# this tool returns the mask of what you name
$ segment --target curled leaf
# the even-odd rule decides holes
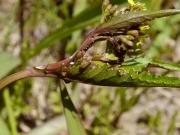
[[[180,10],[178,9],[171,9],[167,10],[163,10],[150,12],[140,12],[130,11],[124,14],[120,14],[114,17],[110,20],[109,21],[102,24],[101,25],[100,27],[96,29],[96,32],[110,32],[120,30],[129,29],[131,27],[141,25],[148,21],[150,21],[156,18],[166,17],[169,16],[173,15],[178,14],[180,13]]]
[[[152,74],[147,71],[145,71],[145,69],[150,62],[144,64],[137,62],[130,62],[125,65],[111,65],[106,63],[102,63],[93,61],[94,62],[89,63],[89,65],[85,67],[81,67],[80,65],[81,61],[79,61],[69,67],[69,70],[64,77],[65,79],[74,81],[74,80],[79,82],[96,85],[106,86],[127,87],[176,87],[180,87],[180,79],[175,77],[164,76],[160,76]],[[164,65],[168,67],[167,64],[160,62],[160,63],[156,62],[156,64],[158,63],[158,65],[164,66]],[[179,69],[173,67],[178,67],[174,65],[170,65],[175,69]],[[60,76],[62,75],[60,74],[56,73]]]

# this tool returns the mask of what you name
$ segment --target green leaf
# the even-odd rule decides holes
[[[180,71],[180,65],[179,64],[171,63],[163,62],[151,59],[150,59],[146,57],[147,58],[139,58],[135,60],[137,62],[142,64],[142,66],[145,66],[150,65],[150,66],[163,68],[169,70],[171,70]]]
[[[69,95],[67,91],[66,87],[62,88],[62,84],[63,85],[60,79],[61,87],[60,85],[61,95],[62,102],[64,109],[64,111],[66,119],[67,125],[69,132],[70,135],[87,135],[87,134],[83,126],[79,116],[77,112]]]
[[[102,24],[100,28],[97,29],[101,32],[110,32],[111,30],[113,31],[118,29],[118,30],[122,29],[126,29],[130,27],[136,26],[144,23],[145,22],[150,21],[156,18],[159,18],[174,15],[180,13],[180,10],[178,9],[171,9],[167,10],[163,10],[150,12],[141,12],[129,11],[129,12],[124,14],[120,14],[114,17],[110,20]]]
[[[150,63],[151,64],[165,69],[172,70],[180,71],[180,65],[179,64],[171,63],[162,62],[154,60],[151,60]]]
[[[97,64],[97,62],[90,62],[88,66],[84,67],[83,67],[79,64],[83,62],[81,61],[77,61],[73,66],[72,64],[69,68],[68,74],[67,72],[64,77],[68,80],[72,80],[78,81],[84,83],[97,85],[108,86],[129,87],[180,87],[180,78],[165,76],[161,76],[155,75],[147,71],[145,71],[145,69],[148,65],[153,63],[154,64],[159,67],[160,66],[164,68],[170,69],[174,69],[179,70],[178,66],[175,64],[170,64],[161,62],[151,61],[148,63],[140,63],[140,59],[138,62],[134,61],[135,62],[130,62],[126,64],[119,65],[101,64]],[[149,59],[144,59],[147,60]]]
[[[168,132],[167,130],[168,134],[173,134],[175,132],[176,128],[176,126],[177,120],[176,120],[178,116],[178,110],[176,110],[173,115],[170,121],[169,127],[168,128]]]
[[[0,64],[1,62],[0,67],[0,79],[1,79],[5,76],[16,67],[21,63],[20,59],[19,59],[15,57],[10,53],[5,52],[1,52],[0,55]]]

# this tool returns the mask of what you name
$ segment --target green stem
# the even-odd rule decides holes
[[[31,69],[26,70],[15,73],[1,80],[0,81],[0,90],[2,89],[9,84],[13,82],[24,78],[37,77],[50,77],[57,78],[57,75],[50,74],[46,74],[43,70],[40,70],[35,68],[31,68]]]
[[[11,102],[9,91],[9,89],[5,89],[3,93],[3,97],[5,102],[5,105],[7,110],[9,121],[10,126],[12,135],[18,135],[17,126],[15,115],[14,115]]]

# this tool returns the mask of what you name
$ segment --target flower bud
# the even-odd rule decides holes
[[[123,36],[119,36],[119,38],[121,41],[122,42],[127,45],[130,46],[134,46],[134,43],[131,41],[127,39]]]
[[[85,55],[85,51],[82,50],[82,51],[77,52],[77,54],[75,56],[76,59],[80,59],[81,58]]]
[[[139,31],[137,30],[129,30],[128,29],[127,34],[132,36],[136,38],[137,37],[139,36]]]
[[[105,11],[107,7],[110,3],[109,0],[104,0],[102,6],[102,10]]]
[[[111,8],[110,13],[111,15],[115,15],[114,14],[117,10],[118,9],[118,5],[115,5]]]

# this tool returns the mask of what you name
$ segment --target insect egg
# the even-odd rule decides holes
[[[75,62],[70,62],[70,65],[73,65],[74,63]]]
[[[46,69],[46,67],[44,66],[37,66],[34,68],[42,70]]]

